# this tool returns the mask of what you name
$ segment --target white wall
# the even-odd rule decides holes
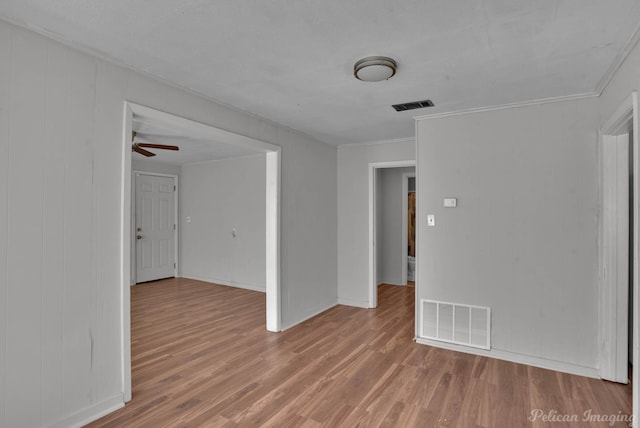
[[[140,171],[153,173],[166,174],[180,176],[181,171],[181,167],[177,165],[172,165],[156,162],[141,160],[132,159],[132,164],[131,171]]]
[[[361,145],[344,145],[339,147],[338,152],[338,276],[338,301],[343,304],[364,307],[368,307],[368,249],[369,237],[368,214],[369,205],[368,180],[368,173],[369,163],[390,161],[415,160],[415,142],[412,138],[384,143]]]
[[[403,249],[403,234],[407,234],[407,230],[403,228],[403,205],[407,204],[407,195],[402,193],[403,189],[403,174],[416,172],[414,167],[406,168],[386,168],[380,170],[382,178],[380,199],[381,205],[379,211],[381,219],[381,227],[378,233],[378,249],[381,255],[378,265],[379,282],[400,285],[406,285],[402,280],[402,252],[408,253],[407,249]]]
[[[125,100],[282,146],[282,323],[288,327],[336,302],[336,168],[337,150],[294,131],[220,105],[193,94],[75,50],[21,28],[0,21],[0,273],[0,401],[0,425],[9,427],[70,426],[122,404],[121,263],[121,193],[123,169],[123,121]]]
[[[266,156],[262,155],[183,165],[182,169],[180,198],[181,216],[179,220],[181,235],[181,272],[183,277],[203,280],[220,284],[240,287],[264,292],[266,288],[265,277],[266,268],[265,261],[266,241],[265,192]],[[236,236],[232,237],[232,229],[236,229]],[[190,216],[191,222],[187,223],[185,218]]]
[[[436,227],[418,227],[418,253],[420,270],[418,297],[492,307],[492,349],[514,359],[525,357],[560,368],[572,367],[578,372],[584,368],[593,375],[598,365],[597,335],[598,221],[597,97],[587,99],[458,115],[418,122],[418,187],[421,211],[417,220],[424,226],[427,214],[436,214]],[[458,208],[443,208],[443,197],[458,197]]]

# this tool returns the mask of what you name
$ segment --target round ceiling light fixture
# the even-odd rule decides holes
[[[370,56],[357,61],[354,65],[354,76],[361,81],[373,82],[377,82],[389,79],[390,78],[395,75],[397,67],[396,61],[391,58],[382,56]]]

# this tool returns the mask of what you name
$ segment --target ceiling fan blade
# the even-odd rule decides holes
[[[179,147],[178,146],[170,145],[159,144],[147,143],[142,143],[140,142],[135,144],[140,147],[159,149],[171,150],[178,151]]]
[[[156,155],[156,154],[139,147],[137,143],[136,143],[132,145],[132,150],[147,157],[152,157]]]

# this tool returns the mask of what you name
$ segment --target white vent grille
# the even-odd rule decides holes
[[[490,350],[490,308],[485,307],[421,299],[420,336],[424,338]]]

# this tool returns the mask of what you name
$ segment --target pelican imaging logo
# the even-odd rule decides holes
[[[582,414],[564,414],[552,409],[546,411],[542,409],[533,409],[528,419],[531,422],[555,423],[560,422],[564,423],[569,422],[581,422],[599,424],[606,424],[612,427],[621,424],[631,427],[633,418],[632,415],[622,413],[620,410],[615,414],[600,414],[594,413],[592,409],[585,410]]]

